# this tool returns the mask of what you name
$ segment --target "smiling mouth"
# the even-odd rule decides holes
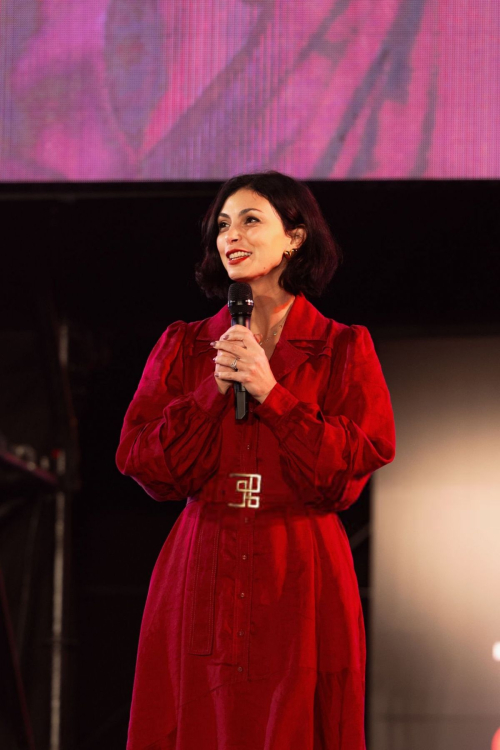
[[[229,261],[234,260],[245,258],[250,256],[252,254],[249,252],[237,250],[236,250],[229,253],[228,253],[227,257]]]

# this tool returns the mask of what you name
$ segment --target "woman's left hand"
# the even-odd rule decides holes
[[[258,401],[262,403],[277,382],[272,373],[268,359],[263,349],[256,340],[254,334],[246,327],[239,325],[234,325],[217,341],[211,343],[218,352],[214,360],[217,364],[224,366],[224,370],[216,372],[216,377],[229,381],[242,383],[247,391]],[[237,372],[230,367],[236,358]]]

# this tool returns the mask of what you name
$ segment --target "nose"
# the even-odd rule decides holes
[[[226,236],[226,240],[227,244],[230,244],[236,242],[240,239],[240,235],[239,230],[238,232],[236,228],[232,227],[227,231]]]

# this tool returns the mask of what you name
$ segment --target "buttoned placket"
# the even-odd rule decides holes
[[[238,511],[241,515],[237,528],[237,536],[235,576],[234,624],[233,639],[233,663],[235,667],[235,681],[242,681],[248,678],[253,570],[253,559],[254,527],[255,515],[259,510],[247,507]],[[256,453],[258,424],[253,415],[254,405],[251,401],[249,410],[248,421],[242,427],[241,435],[240,466],[242,472],[254,473],[256,469]]]
[[[236,669],[236,679],[247,679],[248,673],[250,625],[251,610],[253,567],[253,520],[255,511],[246,509],[237,533],[237,561],[235,575],[235,595],[234,618],[233,651],[233,663]]]

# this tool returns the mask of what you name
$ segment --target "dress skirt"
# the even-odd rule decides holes
[[[349,544],[337,514],[322,514],[297,504],[267,509],[239,509],[195,500],[188,503],[168,536],[154,569],[141,630],[127,750],[319,750],[364,750],[363,728],[365,647],[362,612]]]

